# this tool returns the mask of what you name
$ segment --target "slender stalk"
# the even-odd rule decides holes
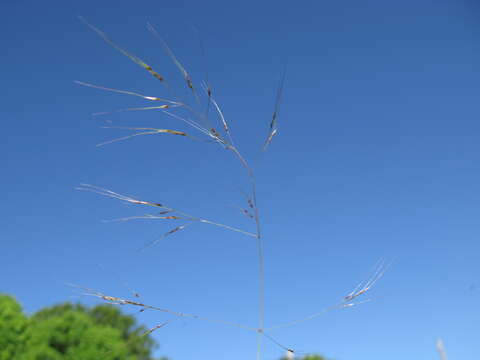
[[[250,179],[252,188],[252,196],[254,211],[254,218],[256,225],[257,252],[258,264],[258,280],[259,284],[258,295],[258,318],[257,341],[257,354],[256,356],[257,360],[261,360],[261,351],[262,339],[264,335],[265,301],[265,287],[264,264],[264,260],[263,241],[262,237],[259,212],[257,202],[255,177],[253,171],[248,163],[235,146],[231,145],[228,148],[232,150],[246,170]]]
[[[262,341],[264,333],[261,332],[257,330],[257,347],[256,358],[257,360],[261,360]]]
[[[259,216],[259,212],[257,204],[256,187],[254,179],[252,173],[252,192],[254,208],[255,213],[254,216],[256,224],[257,238],[258,266],[259,293],[258,294],[258,305],[259,309],[258,314],[258,324],[257,347],[257,360],[261,360],[261,344],[262,336],[264,329],[265,305],[265,295],[264,263],[263,244]]]

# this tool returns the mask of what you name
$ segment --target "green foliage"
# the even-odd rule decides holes
[[[24,346],[26,338],[25,335],[25,331],[28,325],[28,319],[23,313],[21,307],[12,296],[0,294],[0,360],[10,360],[15,358],[15,355],[19,353]]]
[[[301,358],[296,358],[294,359],[301,360],[327,360],[326,358],[319,355],[308,355]],[[283,358],[279,359],[281,360],[287,360],[287,358],[285,357]]]
[[[151,353],[155,346],[155,342],[151,337],[143,335],[147,329],[142,326],[137,325],[134,317],[122,314],[116,307],[109,305],[101,305],[90,308],[77,304],[66,303],[43,309],[29,317],[23,314],[21,307],[13,298],[7,295],[0,295],[0,360],[149,360],[153,360]]]

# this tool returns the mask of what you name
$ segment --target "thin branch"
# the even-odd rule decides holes
[[[378,280],[382,277],[385,272],[387,267],[384,260],[380,259],[377,263],[373,275],[366,281],[361,282],[354,290],[344,297],[341,303],[331,306],[325,308],[320,311],[299,319],[273,326],[265,330],[272,330],[282,328],[290,327],[313,319],[323,315],[328,312],[333,310],[345,308],[350,307],[371,301],[370,299],[354,302],[353,301],[370,290]]]
[[[148,248],[155,245],[164,238],[172,234],[182,230],[184,229],[191,224],[186,224],[175,227],[164,234],[159,238],[149,243],[143,247],[139,249],[139,251],[143,251]]]
[[[97,297],[107,302],[112,304],[123,305],[129,305],[142,308],[143,309],[148,309],[162,312],[177,316],[178,317],[192,318],[198,320],[221,324],[228,326],[240,328],[251,331],[257,331],[257,329],[238,323],[202,316],[194,314],[180,312],[154,306],[127,299],[117,297],[104,294],[95,290],[88,288],[72,284],[69,285],[73,287],[79,288],[85,291],[84,295],[87,295]]]
[[[83,86],[88,87],[94,88],[107,91],[130,95],[140,97],[147,100],[154,101],[159,101],[168,103],[176,105],[181,105],[181,103],[174,101],[161,98],[158,97],[142,95],[142,94],[131,91],[124,90],[106,87],[80,81],[74,80],[75,83]]]
[[[323,315],[330,311],[347,307],[353,306],[353,304],[346,304],[343,303],[328,307],[327,307],[323,309],[322,310],[299,319],[283,323],[281,323],[277,325],[269,327],[264,330],[269,331],[270,331],[293,326],[313,319]]]
[[[80,16],[79,19],[87,25],[91,29],[95,32],[106,42],[132,61],[143,68],[150,73],[150,74],[161,82],[165,83],[165,78],[154,70],[150,65],[146,64],[143,60],[136,56],[128,52],[116,44],[103,32],[91,24],[87,22],[84,18]]]
[[[138,111],[159,110],[163,110],[175,107],[182,106],[180,105],[173,105],[163,104],[165,105],[156,106],[142,107],[138,107],[124,108],[111,111],[105,111],[92,113],[93,116],[108,115],[108,114],[124,112],[133,111]]]
[[[327,312],[339,309],[347,308],[366,303],[371,301],[371,299],[367,299],[365,300],[353,303],[342,303],[325,308],[318,312],[312,314],[300,319],[287,322],[276,325],[265,329],[269,331],[284,328],[290,327],[296,325],[313,319],[326,314]]]
[[[174,321],[175,320],[170,320],[157,325],[144,332],[141,336],[145,336],[149,335],[160,328],[161,328],[166,325]]]
[[[295,353],[292,349],[287,347],[274,338],[270,335],[263,331],[262,333],[263,335],[264,336],[273,343],[277,345],[279,347],[288,352]]]
[[[148,135],[156,135],[165,133],[169,134],[182,136],[187,137],[192,137],[184,132],[175,130],[167,129],[144,128],[126,127],[105,127],[105,126],[101,128],[115,128],[119,129],[138,130],[150,130],[148,131],[144,131],[125,136],[100,143],[95,146],[101,146],[109,144],[120,141],[126,140],[137,136]]]
[[[349,302],[367,292],[384,274],[388,266],[385,263],[384,259],[380,259],[377,263],[373,274],[367,281],[359,283],[355,289],[343,298],[345,302]]]
[[[149,214],[144,214],[146,215],[134,216],[126,217],[114,219],[107,220],[103,220],[103,222],[121,222],[133,220],[144,219],[162,219],[166,220],[175,219],[182,219],[182,218],[175,216],[161,216]]]
[[[230,145],[234,147],[234,143],[230,132],[230,128],[222,112],[220,107],[217,102],[213,97],[211,88],[205,83],[204,84],[203,82],[202,87],[204,89],[208,96],[208,106],[211,102],[213,104],[219,116],[222,123],[223,128],[229,140]],[[207,113],[208,115],[208,110],[209,106],[207,108]]]
[[[176,119],[184,122],[201,132],[206,135],[210,137],[212,137],[209,131],[196,122],[190,119],[187,119],[173,113],[164,110],[163,112],[168,115]]]
[[[110,190],[87,184],[80,184],[82,185],[76,188],[78,190],[94,192],[95,193],[139,205],[145,205],[159,207],[166,211],[180,214],[182,219],[189,221],[194,221],[209,224],[252,237],[257,237],[257,234],[249,232],[224,224],[199,217],[193,216],[187,213],[171,208],[159,203],[135,199],[135,198],[119,194]],[[142,216],[127,217],[113,220],[120,221],[125,221],[137,219],[180,219],[180,217],[172,216],[165,217],[147,214]]]
[[[274,111],[272,115],[272,119],[270,123],[270,130],[268,135],[267,138],[264,143],[263,150],[265,151],[271,142],[273,138],[277,133],[278,132],[277,127],[277,120],[279,113],[279,109],[282,97],[283,90],[285,78],[286,76],[286,69],[285,69],[282,75],[279,86],[277,90],[275,105]]]
[[[75,188],[76,190],[87,191],[99,194],[105,196],[128,202],[129,203],[140,205],[144,205],[157,207],[167,209],[166,207],[159,203],[152,202],[140,200],[124,195],[119,194],[107,189],[92,185],[88,184],[80,184],[80,186]]]
[[[169,56],[180,71],[188,87],[194,95],[197,102],[200,103],[198,96],[194,88],[192,79],[190,75],[183,66],[177,59],[174,54],[171,50],[166,42],[160,35],[154,27],[149,23],[147,23],[147,27],[150,32],[159,40],[161,44],[168,56]]]

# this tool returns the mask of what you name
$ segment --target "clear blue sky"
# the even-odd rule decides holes
[[[215,145],[173,136],[140,137],[98,148],[94,144],[129,133],[123,130],[101,129],[100,125],[186,128],[159,112],[131,112],[92,117],[92,113],[150,104],[138,98],[77,86],[74,79],[161,97],[169,95],[158,82],[103,41],[76,18],[80,14],[167,77],[177,91],[186,93],[180,75],[146,27],[147,20],[155,25],[198,84],[206,72],[239,146],[257,171],[258,197],[265,240],[267,326],[299,318],[339,302],[358,282],[367,277],[380,257],[393,262],[368,296],[373,302],[327,314],[312,321],[272,333],[282,343],[299,351],[318,352],[337,360],[436,359],[435,340],[443,337],[450,359],[479,359],[480,244],[480,125],[479,121],[480,7],[475,1],[329,1],[290,2],[248,1],[149,1],[137,2],[101,1],[3,1],[1,6],[2,80],[2,240],[0,247],[0,290],[15,295],[29,313],[45,306],[68,300],[98,303],[93,297],[77,297],[65,283],[81,284],[117,296],[130,297],[125,281],[142,295],[142,301],[166,308],[255,325],[257,312],[256,248],[253,239],[198,223],[140,254],[135,250],[172,228],[172,223],[154,222],[104,223],[100,220],[144,214],[144,209],[73,189],[80,183],[89,183],[165,204],[191,213],[253,231],[253,225],[232,206],[244,204],[240,189],[248,190],[243,170],[228,152]],[[162,346],[157,353],[176,359],[254,359],[255,334],[191,320],[180,320],[153,333]],[[266,153],[259,151],[268,131],[278,80],[286,63],[288,70],[276,137]],[[150,326],[171,318],[156,312],[143,312],[138,320]],[[265,341],[264,360],[278,359],[284,351]],[[192,26],[199,30],[206,52],[202,58],[198,37]]]

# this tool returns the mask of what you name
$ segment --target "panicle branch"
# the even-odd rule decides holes
[[[164,210],[157,214],[146,214],[138,216],[125,217],[111,220],[109,221],[125,221],[141,219],[156,220],[183,220],[191,222],[198,222],[212,225],[252,237],[257,237],[257,234],[242,230],[235,227],[209,220],[201,217],[193,216],[185,212],[174,209],[160,203],[141,200],[128,196],[120,194],[110,190],[89,184],[83,184],[75,189],[83,191],[87,191],[128,202],[137,205],[155,206]],[[162,238],[185,228],[188,225],[183,225],[177,227],[162,235]],[[157,243],[160,240],[155,240],[150,246]],[[177,214],[178,215],[173,215],[163,216],[169,213]]]
[[[354,290],[344,297],[340,303],[325,308],[319,311],[302,318],[295,320],[283,323],[267,328],[268,331],[290,327],[316,318],[325,314],[329,311],[351,307],[371,301],[371,299],[367,299],[360,301],[352,301],[368,292],[373,286],[383,275],[388,267],[383,259],[380,259],[377,263],[371,277],[368,280],[360,282]]]
[[[242,324],[198,315],[194,314],[187,313],[175,311],[143,303],[138,301],[107,295],[103,293],[86,287],[70,284],[70,286],[81,289],[86,292],[82,293],[85,295],[97,297],[109,303],[119,305],[128,305],[132,306],[137,307],[143,310],[151,310],[163,312],[178,317],[192,318],[198,320],[222,324],[224,325],[241,328],[252,331],[256,331],[256,329]]]

